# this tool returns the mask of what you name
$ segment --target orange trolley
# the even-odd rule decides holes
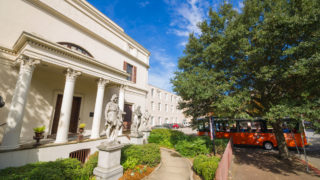
[[[243,145],[260,146],[265,148],[269,150],[277,146],[277,142],[272,128],[267,125],[267,121],[260,119],[253,120],[239,119],[232,120],[222,119],[214,119],[213,126],[215,134],[215,138],[228,138],[233,137],[233,144]],[[304,132],[302,133],[303,139],[302,142],[301,133],[299,130],[299,123],[291,123],[287,119],[283,123],[283,130],[286,142],[288,147],[303,147],[303,141],[306,147],[307,143],[306,137]],[[197,120],[198,124],[198,135],[206,135],[210,136],[209,119],[211,118],[203,118]]]

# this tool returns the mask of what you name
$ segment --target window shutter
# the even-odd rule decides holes
[[[137,71],[137,70],[136,66],[133,66],[133,82],[136,83]]]
[[[125,60],[124,63],[123,70],[126,71],[127,69],[127,62]]]

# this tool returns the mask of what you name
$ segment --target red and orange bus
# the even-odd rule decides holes
[[[229,119],[221,119],[214,118],[213,125],[215,136],[215,138],[233,138],[233,143],[239,145],[245,145],[260,146],[265,148],[269,150],[277,146],[277,142],[271,126],[265,120],[259,119],[252,120],[240,119],[229,120]],[[307,145],[306,137],[304,132],[301,134],[299,126],[299,123],[290,123],[290,121],[283,121],[283,130],[286,141],[288,147],[302,147]],[[213,118],[207,118],[197,119],[198,125],[198,135],[206,135],[210,136],[210,126],[209,119],[213,119]],[[303,135],[303,143],[301,137]]]

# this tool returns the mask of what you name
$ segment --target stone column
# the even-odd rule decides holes
[[[125,87],[124,85],[120,85],[119,94],[118,102],[120,110],[123,112],[124,112],[124,103],[125,91]],[[118,135],[122,135],[123,127],[124,126],[122,126],[118,133]]]
[[[13,96],[7,119],[7,125],[0,149],[4,150],[7,149],[14,149],[19,147],[19,142],[20,136],[23,120],[25,107],[27,100],[28,93],[32,77],[33,72],[35,65],[41,62],[38,60],[31,59],[28,57],[24,57],[18,60],[20,64],[20,69],[18,78]]]
[[[61,108],[59,122],[55,143],[64,143],[68,141],[68,135],[70,122],[70,118],[71,114],[73,97],[74,91],[75,81],[78,76],[81,75],[81,72],[77,72],[71,69],[67,69],[66,78]]]
[[[119,107],[121,111],[124,111],[124,104],[125,90],[124,85],[121,85],[119,91],[119,97],[118,101]]]
[[[93,139],[99,138],[100,137],[99,132],[100,134],[100,126],[102,113],[103,107],[103,102],[105,89],[105,85],[110,81],[108,81],[104,79],[100,78],[98,82],[98,84],[96,100],[95,106],[94,113],[93,121],[91,134],[90,138]]]

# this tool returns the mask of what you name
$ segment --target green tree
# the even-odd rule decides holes
[[[231,4],[225,3],[216,12],[210,9],[208,19],[199,24],[202,33],[198,36],[191,34],[184,51],[184,56],[179,59],[178,68],[172,81],[175,90],[185,101],[180,104],[180,108],[185,109],[185,113],[194,117],[204,115],[209,112],[214,112],[217,116],[245,118],[260,117],[267,119],[273,127],[277,139],[280,157],[288,159],[288,151],[282,130],[282,118],[289,117],[298,121],[302,119],[313,120],[315,125],[319,127],[320,89],[320,1],[316,0],[245,0],[241,14],[234,10]]]

